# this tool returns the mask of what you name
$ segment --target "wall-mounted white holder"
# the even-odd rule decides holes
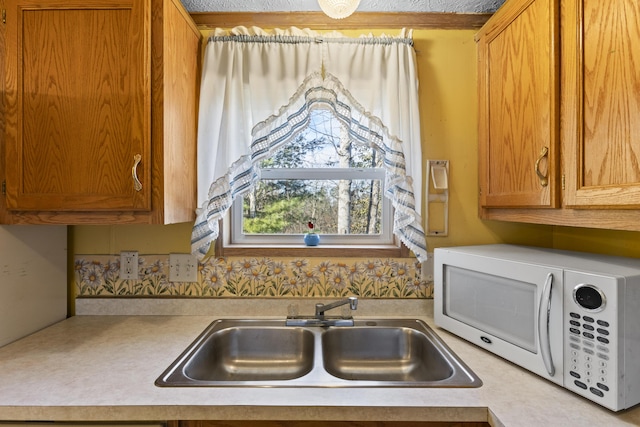
[[[426,184],[427,190],[426,228],[425,232],[427,236],[448,236],[448,216],[449,194],[449,184],[448,180],[449,170],[449,160],[427,160],[427,180]]]

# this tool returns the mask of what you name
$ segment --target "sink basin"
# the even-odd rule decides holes
[[[405,319],[367,319],[354,321],[354,326],[329,327],[307,326],[285,326],[285,320],[268,320],[226,319],[213,321],[203,332],[165,371],[156,381],[156,385],[163,387],[220,387],[233,386],[256,387],[480,387],[482,382],[444,343],[427,324],[419,320]]]
[[[314,367],[316,338],[311,330],[297,327],[286,327],[283,322],[231,320],[217,320],[208,326],[203,332],[155,383],[160,386],[170,386],[245,385],[249,384],[268,385],[289,381],[307,375]]]
[[[454,375],[454,366],[448,362],[447,357],[424,333],[405,327],[355,327],[349,328],[331,329],[324,333],[322,338],[324,367],[331,375],[348,380],[419,382],[443,381]]]
[[[243,381],[288,380],[300,377],[312,371],[314,359],[314,336],[310,331],[300,328],[268,327],[244,327],[238,326],[215,331],[206,337],[184,366],[184,376],[199,381]]]

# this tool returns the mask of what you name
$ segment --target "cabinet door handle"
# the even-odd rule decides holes
[[[137,192],[142,190],[142,184],[138,178],[137,173],[137,169],[138,165],[141,161],[142,158],[140,154],[136,154],[134,157],[134,164],[132,168],[132,176],[133,180],[134,188]]]
[[[535,163],[535,171],[539,179],[541,185],[544,187],[548,185],[548,171],[546,176],[540,171],[539,166],[541,160],[548,155],[548,147],[544,146],[542,149],[540,154]]]

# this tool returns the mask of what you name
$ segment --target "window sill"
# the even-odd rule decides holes
[[[233,256],[257,256],[280,257],[322,257],[331,258],[354,257],[387,258],[406,258],[411,256],[411,253],[406,246],[386,245],[351,246],[341,245],[322,245],[316,246],[294,245],[281,245],[277,246],[261,245],[254,245],[250,246],[242,245],[224,245],[216,243],[216,256],[222,257]]]

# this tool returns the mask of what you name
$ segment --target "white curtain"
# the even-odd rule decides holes
[[[218,237],[218,222],[226,213],[235,197],[248,191],[259,178],[256,163],[279,149],[281,145],[302,130],[308,122],[309,112],[315,108],[330,108],[349,129],[350,136],[355,142],[372,146],[384,159],[386,181],[385,194],[395,207],[394,232],[422,262],[428,257],[421,215],[422,176],[417,73],[411,39],[404,30],[397,38],[388,36],[348,38],[336,32],[321,34],[313,31],[294,28],[267,33],[259,28],[237,27],[229,33],[218,30],[210,37],[205,52],[200,100],[198,143],[198,209],[192,236],[192,252],[201,259],[207,254],[211,243]]]

